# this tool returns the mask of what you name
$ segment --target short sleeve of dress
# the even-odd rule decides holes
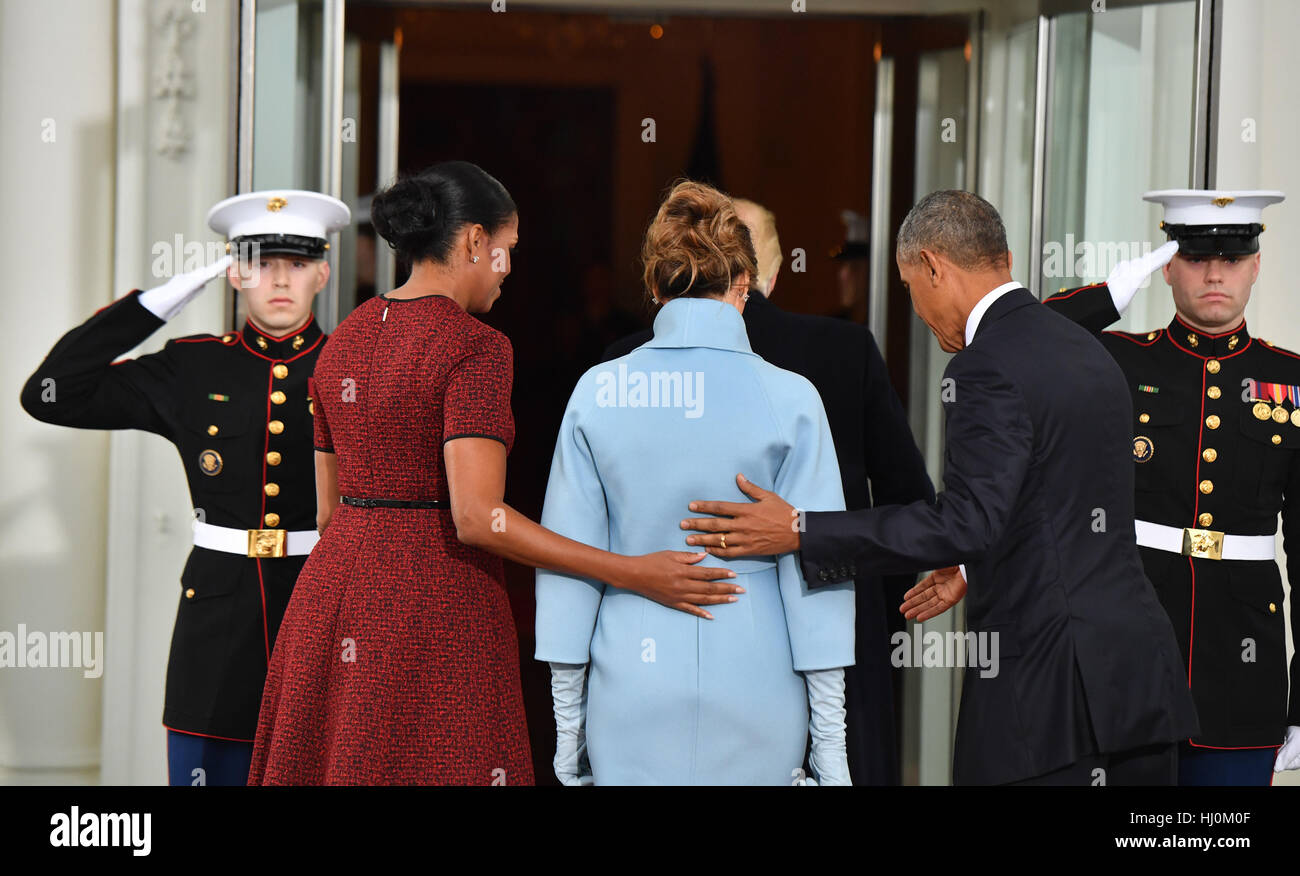
[[[443,403],[443,442],[462,437],[483,437],[501,441],[509,451],[514,438],[514,423],[510,405],[513,376],[513,353],[509,341],[500,332],[492,331],[483,334],[468,354],[453,366],[447,380]]]
[[[308,386],[309,407],[313,416],[313,441],[315,450],[330,453],[334,453],[331,436],[324,408],[313,377],[308,377]]]

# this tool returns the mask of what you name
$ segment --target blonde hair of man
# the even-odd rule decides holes
[[[770,296],[775,284],[777,274],[783,258],[776,227],[774,214],[763,206],[747,199],[734,198],[733,202],[738,216],[750,230],[757,257],[758,276],[752,286],[766,296]]]

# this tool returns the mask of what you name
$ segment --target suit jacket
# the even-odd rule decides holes
[[[326,337],[313,318],[300,332],[278,338],[261,333],[250,324],[222,336],[198,335],[169,340],[161,351],[120,362],[111,361],[150,337],[165,322],[141,305],[134,291],[102,309],[61,338],[24,386],[20,401],[30,415],[50,424],[91,429],[139,429],[159,435],[176,445],[186,472],[193,506],[204,523],[239,529],[279,528],[291,531],[315,530],[315,493],[312,412],[308,381]],[[179,577],[177,614],[167,669],[164,726],[187,733],[252,742],[255,733],[267,667],[280,623],[306,555],[261,559],[195,547]]]
[[[1196,735],[1198,725],[1170,624],[1141,565],[1134,537],[1130,405],[1123,375],[1090,333],[1040,304],[1028,290],[1016,289],[996,300],[985,314],[971,344],[952,358],[941,385],[946,412],[945,488],[934,506],[920,504],[861,512],[807,513],[801,559],[809,582],[832,582],[869,567],[885,573],[968,564],[967,621],[971,633],[997,633],[998,664],[994,673],[966,666],[955,746],[954,773],[956,783],[1003,783],[1041,775],[1095,753],[1111,753]]]
[[[751,294],[742,315],[751,349],[770,364],[804,376],[816,387],[825,409],[835,447],[847,509],[852,510],[917,501],[934,502],[934,490],[901,403],[889,381],[887,368],[871,332],[864,326],[838,319],[786,312],[760,294]],[[913,573],[882,577],[865,572],[855,577],[857,661],[846,672],[847,748],[854,785],[898,784],[900,780],[889,658],[890,634],[905,625],[897,608],[905,591],[916,581]],[[620,340],[605,350],[604,361],[623,356],[652,338],[648,330]]]

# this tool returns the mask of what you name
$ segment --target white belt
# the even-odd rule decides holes
[[[1211,530],[1187,528],[1183,529],[1135,519],[1136,540],[1138,544],[1146,547],[1199,558],[1231,560],[1275,560],[1275,539],[1274,535],[1258,536],[1237,536]]]
[[[217,526],[194,520],[193,525],[194,545],[208,549],[257,558],[271,558],[309,554],[319,539],[319,534],[316,530],[288,531],[281,529],[239,529]]]

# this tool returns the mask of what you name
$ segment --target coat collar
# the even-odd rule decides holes
[[[1211,334],[1192,328],[1176,314],[1167,329],[1170,340],[1182,351],[1200,358],[1223,358],[1241,351],[1249,344],[1250,339],[1244,318],[1236,328],[1219,334]]]
[[[754,355],[749,342],[743,318],[734,306],[719,299],[707,298],[675,298],[664,304],[653,322],[654,337],[643,346],[664,348],[703,347],[735,351]],[[756,293],[751,293],[751,302]]]
[[[1038,299],[1026,288],[1020,286],[1009,290],[992,302],[982,316],[972,339],[972,343],[993,323],[1009,313],[1024,306],[1038,303]]]
[[[302,355],[314,348],[319,344],[324,335],[313,315],[309,315],[307,323],[299,329],[278,337],[261,331],[247,319],[242,331],[242,343],[249,351],[262,358],[275,361],[289,361]]]

